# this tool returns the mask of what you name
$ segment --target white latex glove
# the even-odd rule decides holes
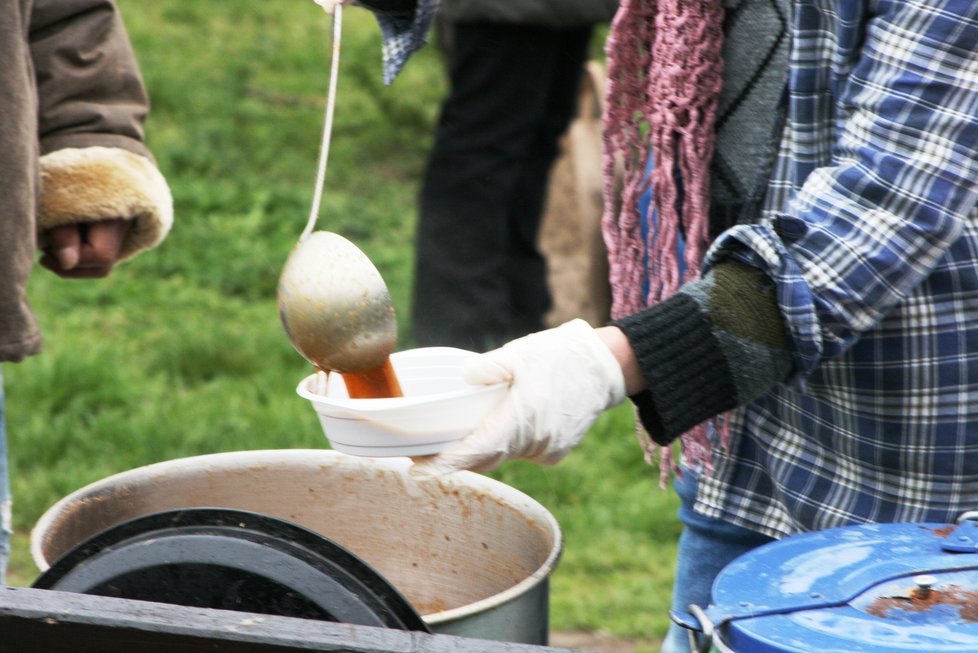
[[[424,478],[439,476],[460,470],[489,471],[509,459],[525,459],[544,464],[554,464],[563,458],[577,445],[600,414],[624,399],[625,385],[622,370],[613,354],[587,322],[578,318],[556,328],[535,333],[508,343],[501,348],[472,358],[464,370],[464,378],[468,383],[488,385],[503,382],[511,383],[508,395],[475,431],[433,456],[416,458],[411,470],[412,477]]]
[[[322,7],[327,14],[332,15],[334,12],[336,7],[342,5],[344,6],[350,4],[351,0],[312,0],[318,5]]]

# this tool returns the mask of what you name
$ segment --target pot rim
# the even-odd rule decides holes
[[[32,559],[42,573],[48,570],[51,564],[43,553],[41,535],[50,531],[66,508],[85,498],[102,495],[124,483],[190,469],[254,466],[269,467],[284,463],[320,466],[325,464],[337,466],[363,466],[368,459],[370,465],[398,473],[407,479],[411,461],[407,458],[359,458],[328,449],[275,449],[220,452],[172,459],[126,470],[95,481],[68,494],[48,508],[37,521],[31,531],[29,548]],[[517,583],[495,594],[461,606],[423,615],[422,620],[431,625],[453,621],[487,611],[528,593],[548,578],[555,568],[563,549],[563,536],[557,519],[539,502],[518,489],[479,473],[462,471],[434,481],[452,487],[457,486],[489,494],[516,509],[531,519],[551,536],[552,540],[547,557],[535,571]]]

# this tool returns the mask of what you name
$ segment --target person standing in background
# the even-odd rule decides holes
[[[611,20],[618,0],[443,0],[440,15],[449,36],[446,52],[450,90],[443,103],[420,194],[412,317],[413,339],[418,346],[453,346],[482,352],[541,328],[551,303],[544,258],[536,247],[550,172],[559,151],[559,139],[575,115],[579,89],[595,25]]]
[[[40,265],[68,280],[107,276],[117,264],[162,241],[172,225],[172,200],[169,189],[144,143],[143,123],[148,112],[148,100],[123,23],[113,0],[1,0],[0,5],[0,135],[0,321],[0,362],[18,362],[41,351],[41,336],[25,292],[37,248],[41,250]],[[0,376],[0,585],[4,578],[12,529],[4,420],[2,381]]]

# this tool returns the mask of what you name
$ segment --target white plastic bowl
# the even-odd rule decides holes
[[[392,354],[391,361],[404,395],[398,398],[350,399],[341,374],[329,374],[324,395],[320,392],[321,376],[316,373],[303,379],[297,388],[297,393],[312,403],[325,434],[333,449],[348,454],[372,457],[429,455],[439,452],[445,445],[470,433],[503,398],[509,387],[503,383],[487,386],[470,385],[462,379],[462,367],[465,360],[475,353],[455,348],[434,347],[409,350]]]

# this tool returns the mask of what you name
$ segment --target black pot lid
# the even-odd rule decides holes
[[[191,606],[286,616],[424,632],[431,631],[410,603],[380,574],[347,549],[317,533],[287,521],[252,512],[215,508],[195,508],[160,512],[115,525],[94,535],[65,554],[32,584],[36,588]]]
[[[673,614],[674,619],[695,630],[713,630],[730,650],[770,653],[824,651],[909,653],[978,652],[978,520],[978,512],[958,524],[904,523],[851,526],[797,535],[756,548],[730,563],[718,576],[712,588],[713,604],[697,615]]]

